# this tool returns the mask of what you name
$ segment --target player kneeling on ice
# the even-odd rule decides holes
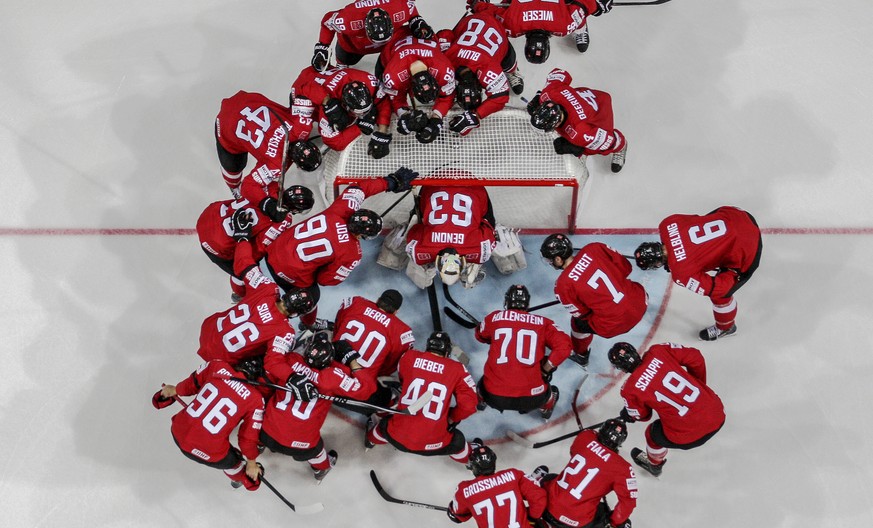
[[[544,466],[538,467],[534,474],[538,476],[528,476],[518,469],[512,468],[496,471],[497,456],[491,448],[482,444],[480,439],[473,439],[468,467],[473,473],[474,479],[463,481],[458,485],[453,499],[448,506],[447,515],[453,522],[462,523],[474,517],[478,528],[491,528],[499,526],[519,527],[528,522],[532,524],[540,518],[546,506],[547,497],[545,491],[535,482],[539,475],[544,474],[549,470]]]
[[[575,156],[612,154],[611,171],[616,174],[624,167],[627,150],[627,141],[624,135],[614,126],[611,96],[605,92],[584,87],[572,88],[572,78],[567,71],[555,68],[549,73],[545,87],[528,103],[527,110],[531,117],[531,124],[536,128],[547,132],[556,131],[559,137],[554,140],[554,148],[557,154],[570,154]]]
[[[509,286],[504,298],[504,310],[495,311],[485,317],[476,329],[475,336],[477,340],[490,345],[483,375],[478,385],[480,397],[484,403],[500,411],[509,410],[525,413],[538,409],[544,419],[550,419],[559,398],[558,388],[550,383],[554,370],[569,357],[572,347],[570,336],[563,332],[548,318],[527,312],[530,302],[530,293],[524,285]],[[551,354],[546,355],[547,348]]]
[[[576,437],[570,449],[571,460],[559,474],[549,474],[542,478],[542,485],[548,493],[548,505],[542,517],[546,528],[631,528],[631,522],[629,518],[636,506],[637,496],[636,476],[632,467],[619,453],[619,448],[628,436],[627,425],[619,419],[609,419],[597,431],[583,430]],[[613,491],[618,500],[614,509],[610,510],[604,498]]]
[[[295,287],[307,290],[317,301],[320,296],[320,286],[335,286],[346,280],[362,258],[361,239],[367,240],[376,237],[382,230],[382,219],[377,212],[359,208],[366,197],[385,191],[399,193],[411,190],[411,183],[419,174],[402,167],[395,172],[383,178],[362,180],[359,184],[349,186],[322,212],[286,229],[268,247],[264,262],[277,284],[284,289]],[[329,328],[326,321],[317,319],[317,309],[301,315],[301,326],[315,331]]]
[[[338,456],[335,450],[326,451],[320,431],[332,404],[330,400],[320,398],[300,399],[294,390],[286,391],[276,391],[267,403],[263,426],[260,436],[260,443],[272,451],[290,456],[297,461],[309,463],[315,479],[320,482],[335,464]],[[373,389],[372,380],[354,375],[361,367],[356,360],[358,356],[347,343],[342,346],[330,342],[326,333],[318,332],[314,337],[302,356],[291,352],[283,356],[268,355],[264,363],[272,379],[277,383],[302,375],[313,383],[319,394],[361,399]]]
[[[562,271],[554,286],[555,296],[571,314],[570,326],[573,351],[570,359],[584,367],[588,364],[591,344],[595,335],[605,338],[611,338],[627,333],[641,321],[647,309],[647,294],[643,286],[629,278],[633,269],[627,258],[603,243],[595,242],[585,245],[574,258],[572,241],[565,235],[558,233],[547,236],[540,249],[543,260],[555,269]]]
[[[654,345],[641,357],[630,343],[619,342],[612,346],[608,354],[609,360],[615,368],[630,374],[622,386],[620,393],[625,403],[620,417],[627,422],[650,420],[656,411],[659,417],[646,428],[646,453],[636,447],[632,450],[631,455],[635,462],[654,476],[661,475],[669,447],[686,450],[701,446],[719,431],[725,422],[724,407],[721,400],[706,383],[706,365],[701,352],[694,348],[668,343]]]
[[[174,385],[165,385],[151,397],[154,408],[161,409],[172,405],[176,399],[186,407],[173,416],[171,430],[174,441],[185,456],[198,463],[223,471],[231,479],[233,487],[245,486],[250,492],[258,489],[264,469],[258,462],[258,438],[264,414],[264,401],[261,393],[241,382],[228,379],[234,377],[254,380],[262,375],[260,358],[253,358],[242,362],[235,367],[224,361],[218,360],[210,361],[202,365],[188,377]],[[238,449],[230,443],[230,435],[238,425]],[[178,396],[195,396],[191,403],[186,405]]]
[[[460,422],[475,413],[478,400],[473,379],[463,364],[447,357],[453,348],[449,335],[444,332],[433,332],[428,339],[425,351],[410,350],[401,357],[398,367],[398,372],[402,385],[399,409],[405,408],[417,400],[429,390],[433,395],[427,405],[415,415],[393,414],[380,420],[375,414],[370,417],[365,438],[365,447],[370,448],[377,444],[389,443],[398,450],[425,456],[449,455],[453,460],[463,464],[468,464],[470,448],[463,433],[456,428]],[[450,406],[454,399],[455,406]]]
[[[699,338],[708,342],[736,334],[737,304],[733,296],[752,276],[759,266],[762,250],[761,232],[751,214],[737,207],[723,206],[705,215],[691,215],[677,214],[666,217],[659,225],[660,242],[647,242],[640,245],[635,252],[636,265],[644,271],[663,267],[671,273],[674,282],[696,293],[710,298],[716,324],[699,331]]]

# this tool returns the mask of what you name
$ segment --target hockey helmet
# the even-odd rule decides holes
[[[352,81],[343,86],[342,91],[342,101],[346,109],[359,117],[363,116],[368,114],[372,108],[373,104],[373,100],[372,95],[365,84],[360,81]]]
[[[394,26],[390,16],[385,10],[378,8],[374,8],[369,11],[365,18],[365,31],[368,38],[375,43],[380,44],[388,41],[393,36]]]
[[[664,266],[666,262],[666,258],[663,249],[663,245],[659,242],[647,242],[642,244],[634,251],[634,256],[637,266],[643,270],[647,270],[659,268]]]
[[[296,317],[309,312],[314,308],[318,300],[313,296],[312,292],[306,289],[295,287],[291,287],[282,295],[280,300],[286,312],[289,319]]]
[[[536,30],[527,33],[525,42],[524,53],[528,62],[535,64],[542,64],[549,58],[550,52],[550,33],[540,30]]]
[[[438,272],[442,281],[446,286],[450,286],[458,282],[464,263],[463,259],[454,248],[447,248],[442,250],[438,253],[436,263]]]
[[[572,241],[565,235],[560,233],[556,233],[548,236],[543,242],[540,249],[543,260],[548,264],[557,269],[563,268],[555,264],[554,259],[560,257],[565,261],[571,257],[573,252],[573,248]]]
[[[316,370],[321,370],[327,367],[332,363],[334,355],[334,348],[328,337],[328,333],[320,332],[314,335],[309,345],[304,353],[304,360],[308,366]]]
[[[314,195],[310,189],[301,185],[293,185],[283,192],[283,204],[294,214],[304,214],[309,212],[314,205]]]
[[[616,368],[627,373],[633,372],[641,363],[641,358],[634,346],[626,342],[618,342],[613,345],[608,352],[608,358],[611,364]]]
[[[395,313],[402,306],[403,300],[403,296],[399,291],[392,289],[388,289],[381,294],[376,303],[379,308],[388,313]]]
[[[469,466],[475,476],[492,475],[496,469],[496,461],[497,457],[495,452],[487,445],[472,445],[469,457]]]
[[[347,224],[350,233],[365,240],[369,240],[379,235],[382,228],[382,217],[377,213],[368,209],[360,209],[351,214]]]
[[[565,117],[563,108],[553,101],[545,101],[535,108],[531,114],[530,123],[536,128],[548,132],[555,130],[563,121]]]
[[[628,434],[627,424],[621,420],[617,419],[609,419],[601,426],[597,433],[598,442],[610,449],[617,452],[619,448],[627,438]]]
[[[456,92],[456,100],[459,106],[464,110],[473,110],[479,107],[482,103],[482,88],[474,72],[468,67],[462,66],[456,70],[456,77],[457,81]]]
[[[238,363],[235,367],[236,370],[241,373],[250,381],[256,381],[264,374],[263,362],[263,358],[262,354],[257,356],[251,357],[244,359]]]
[[[436,81],[431,73],[426,69],[412,75],[411,83],[413,95],[415,99],[424,104],[433,103],[436,99],[439,88]]]
[[[511,309],[522,310],[526,311],[529,307],[531,297],[528,289],[523,284],[517,284],[509,287],[505,294],[504,301],[504,309]]]
[[[438,331],[432,333],[428,338],[426,344],[426,351],[434,353],[445,357],[451,352],[452,346],[451,340],[448,334],[442,331]]]
[[[317,169],[322,164],[322,154],[318,147],[312,142],[307,139],[302,141],[295,141],[290,143],[288,155],[295,165],[297,165],[302,171],[311,172]]]

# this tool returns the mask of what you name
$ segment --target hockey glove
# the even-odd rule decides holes
[[[421,110],[416,109],[414,110],[404,112],[399,118],[397,124],[397,131],[403,135],[407,135],[413,132],[418,132],[428,124],[428,118],[426,113]]]
[[[317,71],[321,72],[328,68],[329,46],[321,43],[315,43],[314,54],[311,61],[312,67]]]
[[[304,375],[300,373],[293,373],[288,379],[285,386],[292,392],[297,400],[307,402],[311,401],[317,398],[319,393],[314,384]]]
[[[347,366],[350,366],[351,362],[360,358],[360,354],[356,351],[353,348],[346,340],[340,340],[333,343],[334,353],[334,359],[342,363]]]
[[[348,114],[342,106],[340,101],[334,98],[330,98],[323,104],[323,112],[328,123],[337,131],[345,129],[351,122]]]
[[[356,123],[361,132],[366,135],[371,135],[375,131],[376,125],[376,114],[375,109],[368,114],[357,119]]]
[[[595,0],[597,5],[597,9],[591,15],[596,17],[606,13],[610,12],[613,6],[613,0]]]
[[[557,137],[553,142],[555,152],[560,155],[571,154],[578,157],[583,155],[585,151],[584,147],[578,146],[573,144],[564,138],[562,137]]]
[[[246,209],[239,209],[231,216],[231,223],[233,231],[232,235],[235,241],[239,242],[250,238],[252,234],[252,229],[254,224],[253,219],[253,215]]]
[[[480,120],[477,114],[472,111],[465,111],[464,113],[456,116],[450,120],[449,127],[452,131],[464,136],[480,126]]]
[[[554,368],[550,370],[546,370],[546,366],[548,362],[548,358],[544,358],[540,363],[541,372],[541,376],[545,384],[550,384],[553,376]]]
[[[382,159],[390,153],[389,146],[392,138],[391,134],[375,131],[371,136],[368,146],[368,154],[375,159]]]
[[[621,410],[618,418],[623,421],[627,423],[633,423],[637,420],[631,416],[626,408],[622,408],[622,410]]]
[[[162,390],[158,390],[152,397],[152,405],[157,409],[162,409],[172,405],[176,401],[172,398],[166,398],[162,396]]]
[[[421,143],[425,144],[430,143],[436,140],[440,133],[443,125],[443,122],[441,118],[433,117],[429,120],[428,124],[416,133],[416,139]]]
[[[456,516],[452,509],[452,505],[451,502],[446,510],[446,511],[448,518],[453,522],[459,524],[460,524],[465,521],[463,521]]]
[[[420,174],[405,167],[402,167],[393,173],[386,176],[385,178],[388,184],[388,191],[398,193],[407,191],[411,189],[411,182]]]
[[[278,202],[275,198],[267,197],[260,202],[259,207],[272,221],[277,223],[283,221],[287,215],[288,211],[287,209],[278,207]]]
[[[535,111],[540,105],[540,101],[541,91],[538,91],[532,99],[528,103],[526,109],[528,114],[532,116]]]
[[[412,17],[409,22],[410,29],[412,33],[416,38],[429,40],[433,38],[434,32],[430,25],[429,26],[421,16]]]

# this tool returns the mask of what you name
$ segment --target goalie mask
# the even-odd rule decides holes
[[[464,110],[474,110],[482,104],[482,88],[478,81],[475,73],[470,69],[466,67],[461,67],[456,72],[457,85],[456,88],[456,100],[459,106]]]
[[[308,366],[315,370],[321,370],[327,367],[332,363],[334,354],[334,349],[332,344],[329,340],[326,332],[320,332],[315,335],[304,353],[304,360]]]
[[[414,74],[411,81],[413,96],[420,102],[424,104],[429,104],[434,102],[437,97],[438,87],[435,79],[429,71],[427,69]]]
[[[300,169],[307,172],[311,172],[317,169],[322,164],[322,155],[320,150],[315,144],[308,140],[289,142],[289,151],[287,155]]]
[[[564,112],[562,107],[553,101],[545,101],[533,110],[530,121],[533,127],[546,132],[550,132],[556,129],[564,120]]]
[[[360,117],[368,114],[372,108],[373,104],[373,99],[371,94],[364,83],[356,80],[346,84],[342,89],[342,102],[346,109],[358,117]]]
[[[641,244],[635,251],[634,255],[637,266],[642,270],[648,270],[663,267],[666,263],[666,258],[664,254],[662,244],[657,242],[649,242]]]
[[[294,214],[305,214],[309,212],[314,205],[314,195],[310,189],[301,185],[293,185],[283,192],[283,205],[289,209]]]
[[[525,311],[529,308],[531,295],[525,285],[517,284],[509,287],[505,294],[504,303],[504,309],[513,309]]]
[[[437,266],[438,272],[442,281],[446,286],[450,286],[458,282],[464,263],[462,258],[454,248],[448,248],[441,251],[437,257]]]
[[[626,439],[628,435],[627,425],[622,421],[618,419],[609,419],[601,426],[597,433],[597,438],[600,443],[606,447],[616,452]]]
[[[386,42],[392,37],[394,28],[393,23],[388,13],[382,9],[376,8],[369,11],[365,18],[365,31],[368,38],[375,43],[380,44]]]
[[[624,342],[618,342],[613,345],[608,352],[608,358],[611,364],[616,368],[624,372],[629,373],[633,372],[641,363],[641,358],[636,349],[630,343]]]
[[[527,61],[533,64],[542,64],[547,60],[550,54],[550,34],[544,31],[531,31],[525,35],[526,39],[525,42],[524,53]]]
[[[362,239],[369,240],[379,235],[382,228],[382,219],[378,213],[368,209],[360,209],[352,214],[347,223],[349,231],[352,235],[358,236]]]

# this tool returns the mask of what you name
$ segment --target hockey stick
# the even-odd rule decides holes
[[[376,475],[374,470],[370,470],[370,476],[374,486],[382,498],[387,501],[392,503],[426,509],[442,511],[448,511],[448,508],[440,506],[424,503],[404,500],[393,497],[383,488]]]
[[[435,286],[432,282],[431,285],[427,287],[427,291],[430,309],[432,317],[432,321],[434,332],[442,331],[441,320],[439,314],[439,308]]]
[[[672,0],[649,0],[651,1],[633,2],[614,2],[613,5],[616,6],[642,6],[659,5],[667,3]]]
[[[414,415],[426,405],[429,403],[433,395],[432,391],[427,391],[414,402],[405,409],[401,410],[384,407],[360,401],[338,396],[331,396],[319,393],[318,398],[345,405],[361,407],[383,412],[394,414]],[[223,379],[240,382],[256,386],[262,386],[284,391],[289,392],[293,392],[290,388],[269,382],[260,382],[232,376]]]
[[[581,428],[577,430],[546,441],[536,442],[532,442],[511,430],[507,432],[507,436],[512,440],[519,444],[532,449],[536,449],[550,445],[577,436],[580,432],[599,428],[605,421],[587,427]]]
[[[588,378],[589,374],[587,372],[583,377],[579,385],[574,394],[573,400],[571,401],[571,405],[577,424],[580,429],[583,427],[582,421],[581,421],[577,407],[577,400],[582,386]]]
[[[448,307],[444,307],[443,310],[446,315],[454,322],[463,327],[469,329],[473,329],[477,327],[479,323],[471,316],[472,321],[465,319],[459,314]],[[532,312],[561,303],[557,300],[548,302],[528,308],[527,312]],[[456,306],[463,313],[468,313],[450,299],[449,302]]]
[[[560,300],[554,300],[542,304],[531,307],[526,311],[531,312],[536,311],[538,310],[559,304],[560,304]]]
[[[451,295],[449,290],[449,286],[444,283],[443,282],[442,286],[445,299],[460,312],[460,314],[467,318],[467,319],[474,324],[473,329],[481,322],[456,302]],[[448,309],[445,310],[448,316]]]
[[[412,188],[407,191],[394,202],[384,211],[379,216],[384,218],[391,210],[392,210],[412,192]]]
[[[299,507],[296,506],[285,498],[273,485],[264,478],[263,474],[261,474],[260,479],[269,489],[293,511],[300,514],[305,515],[315,514],[324,510],[324,505],[320,502],[305,506]],[[177,395],[173,395],[173,399],[187,409],[188,404]]]

